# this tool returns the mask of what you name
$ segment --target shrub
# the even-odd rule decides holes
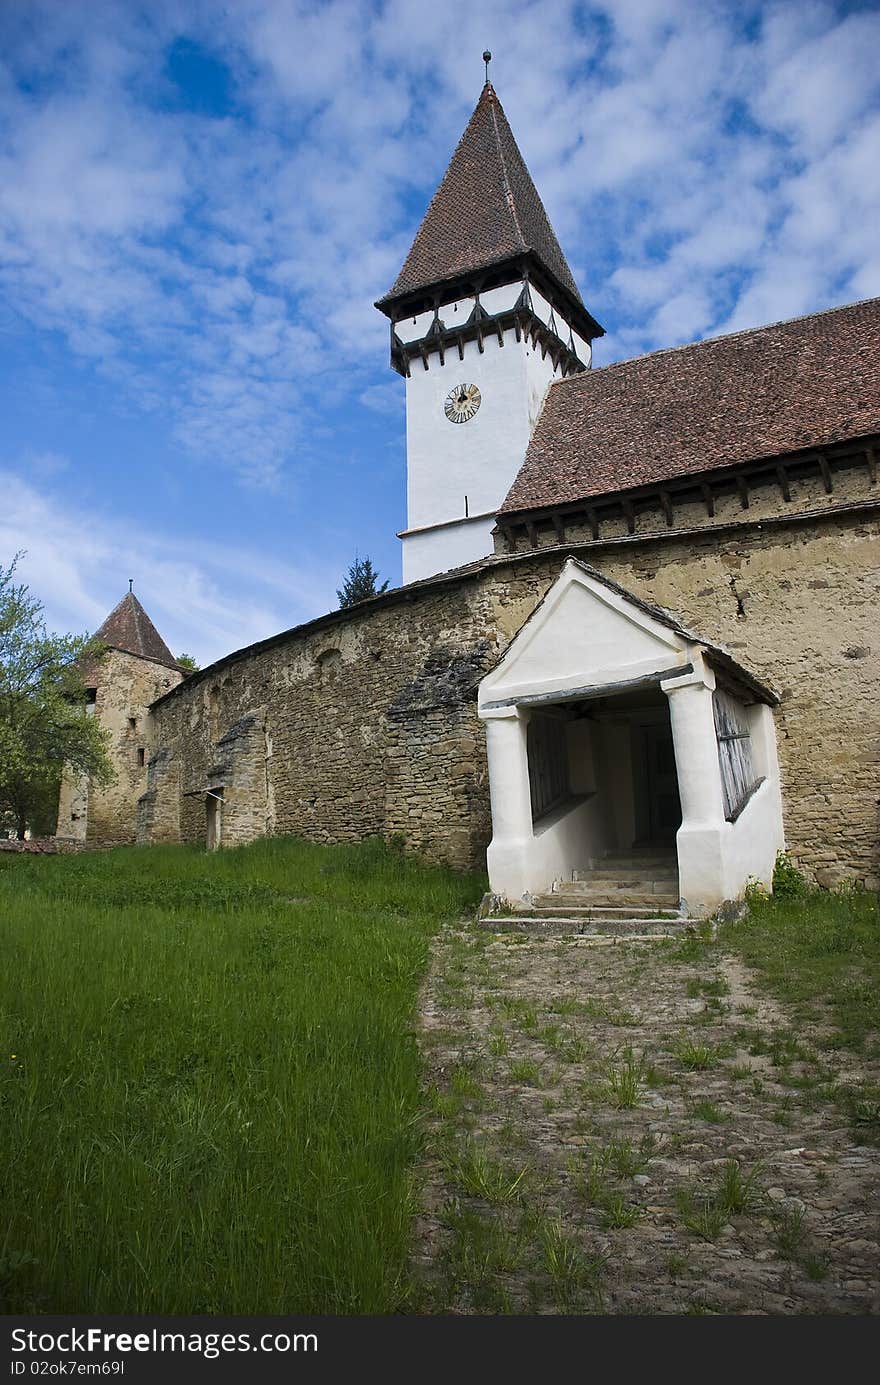
[[[793,863],[789,853],[785,852],[779,852],[776,857],[772,881],[773,894],[778,898],[786,899],[800,899],[806,896],[809,890],[806,879]]]

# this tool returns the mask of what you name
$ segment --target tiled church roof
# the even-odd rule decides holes
[[[505,515],[560,505],[721,468],[817,447],[880,432],[880,297],[801,318],[655,353],[555,382],[551,387],[522,466],[499,512]]]
[[[106,646],[163,664],[173,668],[177,667],[176,660],[161,637],[141,604],[132,592],[128,592],[96,632],[95,639]]]
[[[409,253],[391,290],[376,304],[383,307],[398,297],[478,271],[511,257],[531,251],[581,307],[581,296],[513,135],[500,102],[491,84],[487,82],[442,180],[429,205]]]

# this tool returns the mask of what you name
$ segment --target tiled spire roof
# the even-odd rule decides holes
[[[531,252],[582,309],[582,299],[492,84],[486,82],[476,107],[425,214],[407,258],[391,290],[376,305],[381,307],[419,290],[465,276],[515,256]]]
[[[137,597],[130,590],[113,610],[96,633],[95,639],[106,646],[163,664],[173,668],[177,667],[176,660],[159,634]]]

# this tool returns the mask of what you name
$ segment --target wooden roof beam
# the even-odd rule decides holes
[[[870,481],[872,485],[876,484],[877,476],[877,465],[875,452],[873,446],[868,446],[865,450],[865,454],[869,472]]]
[[[824,453],[820,452],[817,455],[817,459],[822,476],[825,490],[827,494],[831,494],[833,490],[833,481],[828,461]]]
[[[783,498],[786,502],[790,502],[791,496],[788,473],[784,465],[779,464],[775,469],[777,478]]]
[[[739,473],[736,478],[737,487],[739,492],[741,508],[748,509],[750,502],[748,484],[746,477]]]
[[[715,510],[714,495],[710,484],[704,482],[700,484],[700,489],[707,511],[709,517],[714,518],[715,514]]]
[[[660,489],[658,493],[659,495],[660,503],[664,513],[668,528],[673,526],[673,509],[669,493],[665,489]]]

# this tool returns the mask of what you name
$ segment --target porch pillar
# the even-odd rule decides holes
[[[496,893],[511,900],[520,899],[527,889],[527,849],[533,838],[527,746],[527,729],[528,715],[515,706],[480,711],[480,717],[485,721],[493,834],[487,853],[487,862],[491,888]]]
[[[714,674],[695,651],[692,657],[694,672],[661,682],[661,689],[668,696],[682,817],[682,822],[677,834],[680,891],[682,900],[693,915],[707,914],[724,901],[723,833],[726,825],[713,707]]]

